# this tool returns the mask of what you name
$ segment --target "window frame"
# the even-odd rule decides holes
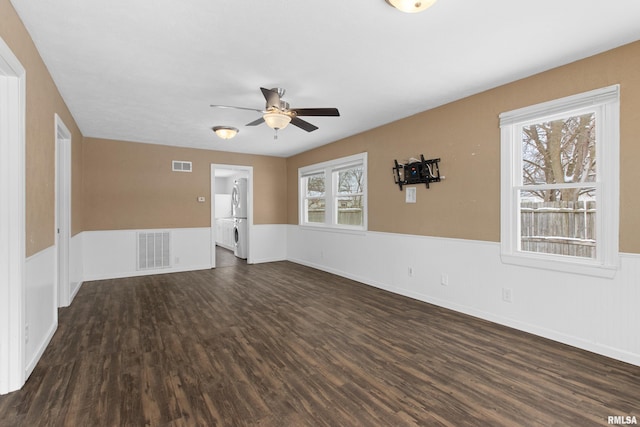
[[[324,213],[325,221],[326,223],[327,213],[327,175],[325,170],[320,170],[318,171],[313,171],[304,175],[304,176],[299,177],[299,181],[302,188],[300,193],[301,197],[301,218],[308,218],[308,200],[324,200],[324,205],[325,209]],[[308,178],[313,177],[318,175],[322,175],[324,179],[325,190],[322,196],[309,196],[307,193],[307,188],[306,181],[302,181]],[[322,225],[322,222],[313,222],[305,221],[310,225]]]
[[[501,142],[501,258],[504,263],[602,277],[613,277],[619,267],[619,182],[620,88],[618,84],[607,87],[518,109],[500,114]],[[596,259],[523,251],[520,248],[520,190],[535,187],[522,184],[522,128],[528,125],[581,114],[594,111],[596,123],[596,182],[545,184],[535,188],[594,187],[596,194]]]
[[[302,167],[298,169],[298,186],[299,192],[298,203],[299,225],[310,228],[339,230],[346,231],[364,231],[368,230],[367,175],[367,152],[357,154],[328,161]],[[351,225],[338,224],[338,199],[346,195],[338,193],[338,173],[353,167],[363,167],[363,177],[362,192],[355,195],[362,195],[362,225],[357,226]],[[325,181],[325,222],[308,222],[307,217],[307,202],[309,198],[306,193],[306,178],[320,173],[324,173]]]

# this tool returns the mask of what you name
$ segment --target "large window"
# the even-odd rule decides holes
[[[360,154],[309,166],[299,169],[299,186],[300,192],[299,203],[300,211],[299,216],[301,225],[342,228],[347,229],[366,230],[367,224],[366,183],[366,172],[367,158],[366,153]]]
[[[619,132],[619,86],[606,88],[501,114],[502,172],[502,257],[505,262],[597,275],[612,275],[617,263],[618,240]]]

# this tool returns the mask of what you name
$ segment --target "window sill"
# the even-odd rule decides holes
[[[306,230],[319,231],[348,234],[360,235],[364,235],[367,231],[366,229],[345,227],[335,226],[319,225],[309,224],[299,224],[299,227]]]
[[[504,264],[563,272],[567,273],[612,279],[616,274],[619,267],[615,265],[602,264],[587,260],[578,259],[565,261],[552,257],[534,254],[519,254],[501,254],[501,259]]]

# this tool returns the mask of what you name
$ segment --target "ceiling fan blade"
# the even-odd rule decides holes
[[[266,102],[266,108],[267,110],[273,107],[280,107],[280,95],[275,91],[261,87],[260,89],[262,92],[265,98]]]
[[[256,120],[245,125],[246,126],[255,126],[260,124],[264,122],[264,120],[261,116],[258,120],[257,118]]]
[[[341,116],[337,108],[297,108],[294,109],[289,110],[293,112],[298,116]]]
[[[312,124],[297,117],[293,117],[290,123],[308,132],[310,132],[314,131],[318,129],[318,127]]]
[[[243,107],[232,106],[222,105],[210,105],[210,107],[219,108],[230,109],[234,109],[247,110],[252,111],[263,112],[263,110],[251,108]]]

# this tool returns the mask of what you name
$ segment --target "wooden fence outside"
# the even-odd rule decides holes
[[[358,226],[362,225],[363,220],[361,208],[342,208],[338,210],[338,224],[345,225],[354,225]],[[325,209],[308,209],[308,222],[324,222],[325,216]]]
[[[596,258],[596,201],[561,201],[557,202],[521,202],[521,250],[532,252],[564,255],[591,258]]]

